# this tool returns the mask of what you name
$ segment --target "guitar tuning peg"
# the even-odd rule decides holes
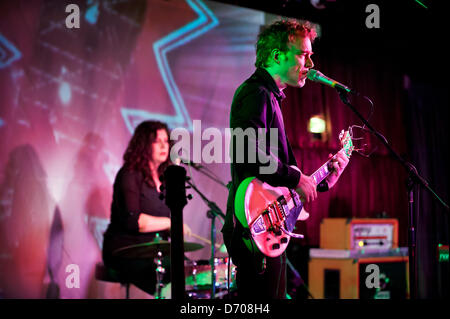
[[[191,200],[193,198],[192,194],[188,194],[187,197],[188,200]]]
[[[160,190],[162,193],[165,189],[164,185],[160,185]]]
[[[159,198],[160,200],[164,200],[165,197],[164,194],[160,193],[162,194],[159,194]]]

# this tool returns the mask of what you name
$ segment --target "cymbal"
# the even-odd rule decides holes
[[[159,241],[155,241],[142,243],[128,246],[120,248],[114,251],[113,254],[115,257],[132,258],[153,258],[157,256],[158,252],[160,252],[164,255],[170,255],[170,241],[161,240]],[[184,251],[189,252],[198,250],[204,247],[202,244],[191,242],[184,242]]]

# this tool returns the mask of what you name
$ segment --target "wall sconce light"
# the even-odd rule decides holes
[[[320,140],[322,139],[322,135],[326,130],[326,123],[322,116],[321,115],[318,115],[311,117],[309,121],[308,130],[312,134],[315,139],[319,139]]]

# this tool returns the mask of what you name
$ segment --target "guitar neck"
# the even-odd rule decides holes
[[[326,178],[330,175],[332,171],[330,170],[329,165],[329,164],[331,160],[330,158],[328,161],[324,163],[321,167],[314,172],[311,176],[314,180],[317,186],[319,184]],[[285,196],[289,210],[295,207],[295,203],[291,195],[291,194]]]
[[[328,161],[324,163],[321,167],[314,172],[311,176],[314,180],[317,186],[319,184],[331,174],[332,172],[330,169],[329,164],[331,160],[330,158]]]

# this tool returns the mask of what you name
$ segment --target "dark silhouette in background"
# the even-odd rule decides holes
[[[50,278],[50,282],[47,288],[46,299],[58,299],[60,296],[60,287],[57,281],[57,275],[59,271],[62,262],[64,246],[64,231],[62,219],[60,210],[58,206],[56,206],[54,212],[53,218],[50,231],[50,235],[48,252],[47,261],[47,270]]]
[[[0,197],[1,201],[0,212],[0,232],[2,237],[0,243],[0,286],[2,298],[42,298],[46,295],[44,281],[46,270],[47,252],[52,201],[47,188],[47,175],[33,146],[27,144],[18,146],[10,152],[4,175],[4,179],[0,187]]]

